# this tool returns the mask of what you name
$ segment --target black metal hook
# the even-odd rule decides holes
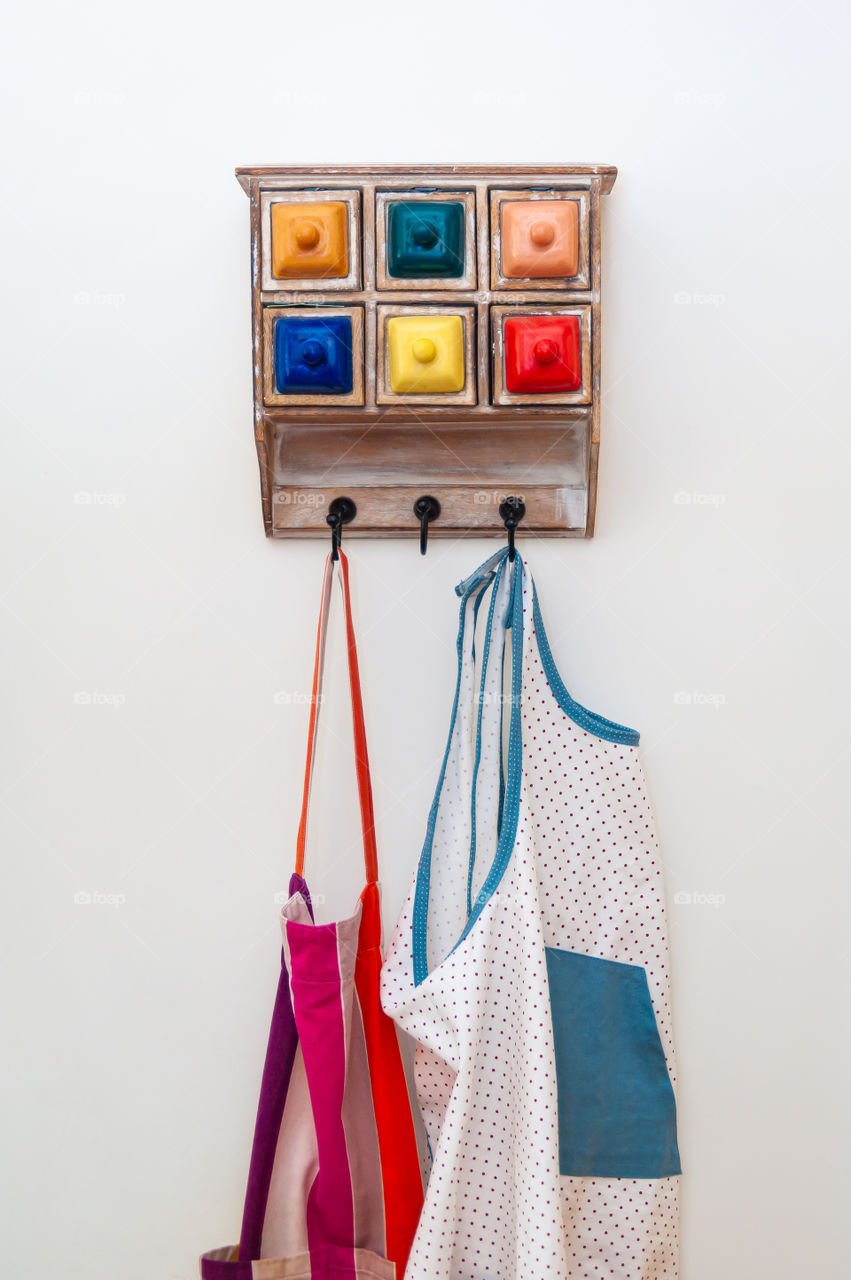
[[[526,507],[522,499],[514,496],[509,496],[499,505],[499,515],[503,520],[508,536],[508,558],[511,563],[515,558],[515,532],[519,523],[524,517],[526,513]]]
[[[420,552],[424,557],[427,551],[429,522],[438,518],[441,513],[441,506],[438,500],[430,495],[422,495],[415,503],[413,509],[415,515],[420,521]]]
[[[331,561],[339,560],[338,552],[342,539],[342,526],[355,518],[357,511],[356,504],[349,497],[341,497],[331,501],[326,518],[326,523],[331,527]]]

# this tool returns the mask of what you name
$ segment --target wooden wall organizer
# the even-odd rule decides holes
[[[326,515],[330,501],[345,494],[358,505],[345,537],[420,535],[414,504],[424,493],[437,497],[442,510],[429,535],[505,534],[497,507],[509,495],[518,495],[527,507],[522,529],[544,535],[591,537],[594,530],[600,418],[600,197],[611,190],[618,171],[607,165],[481,166],[397,166],[245,167],[235,172],[251,203],[255,435],[267,536],[327,536]],[[398,392],[390,385],[387,323],[395,316],[461,317],[438,329],[437,361],[430,338],[416,349],[430,360],[428,378],[445,377],[440,390]],[[443,275],[419,265],[405,278],[397,264],[435,251],[434,222],[418,231],[419,208],[446,220],[438,250],[455,247],[458,268]],[[390,238],[404,236],[403,210],[390,214],[395,202],[413,206],[413,256],[390,264]],[[338,352],[312,341],[309,322],[341,326]],[[316,392],[312,361],[321,362],[327,384]],[[452,370],[463,354],[463,375]]]

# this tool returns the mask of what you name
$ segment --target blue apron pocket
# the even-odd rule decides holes
[[[614,1178],[661,1178],[681,1173],[676,1131],[676,1105],[643,967],[553,948],[546,948],[554,1036],[558,1097],[560,1174]]]

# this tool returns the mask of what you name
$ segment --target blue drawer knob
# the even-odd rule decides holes
[[[302,361],[312,368],[317,367],[326,361],[326,353],[322,344],[319,341],[311,340],[304,343],[302,350]]]

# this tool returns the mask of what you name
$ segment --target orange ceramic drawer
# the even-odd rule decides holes
[[[304,290],[352,290],[361,287],[361,200],[359,191],[351,189],[325,190],[276,190],[261,192],[261,266],[262,288],[265,292]]]

